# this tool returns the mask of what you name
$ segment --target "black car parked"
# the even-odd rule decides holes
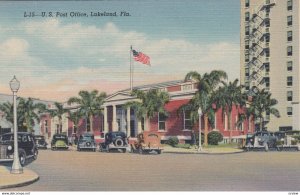
[[[126,133],[118,131],[119,132],[110,132],[105,134],[105,142],[100,144],[100,151],[105,151],[109,152],[112,150],[121,150],[125,153],[128,147],[128,143],[126,135]]]
[[[48,143],[45,141],[45,137],[40,135],[35,135],[34,137],[36,145],[38,149],[47,149],[47,147]]]
[[[80,151],[84,149],[86,149],[96,151],[97,146],[96,145],[94,138],[94,135],[92,134],[86,133],[81,135],[80,135],[77,146],[77,150]]]
[[[18,135],[18,148],[20,163],[23,167],[24,166],[29,158],[37,159],[38,153],[38,149],[37,149],[33,135],[31,133],[23,132],[19,132]],[[11,161],[13,160],[14,146],[14,137],[13,133],[7,133],[0,136],[0,162],[4,162]]]

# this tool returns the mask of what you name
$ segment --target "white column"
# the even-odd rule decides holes
[[[142,132],[142,125],[141,120],[138,120],[138,134]]]
[[[128,107],[127,110],[127,137],[131,136],[130,135],[131,129],[130,121],[131,117],[130,112],[130,107]]]
[[[116,105],[113,105],[113,111],[112,126],[112,131],[117,131],[117,127],[116,114]]]
[[[108,124],[107,117],[108,119],[107,114],[107,106],[104,106],[104,123],[103,121],[104,126],[103,129],[104,127],[103,132],[106,133],[108,132]]]

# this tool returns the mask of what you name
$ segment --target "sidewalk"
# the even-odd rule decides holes
[[[39,179],[39,176],[34,172],[26,168],[23,168],[23,174],[12,174],[10,173],[11,167],[8,166],[0,165],[0,189],[10,188],[14,187],[18,187],[31,184]]]
[[[192,148],[188,149],[182,148],[177,148],[169,146],[165,146],[163,152],[166,153],[171,153],[194,154],[226,154],[239,153],[244,151],[242,149],[234,148],[227,148],[223,147],[217,148],[203,148],[202,151],[198,152],[198,149]]]

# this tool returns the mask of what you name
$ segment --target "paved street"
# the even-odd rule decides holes
[[[34,191],[145,191],[152,191],[177,190],[190,191],[192,190],[201,191],[300,191],[300,171],[299,167],[300,163],[300,152],[253,152],[234,154],[218,155],[196,154],[173,154],[151,155],[142,155],[134,154],[89,152],[40,150],[39,159],[26,166],[39,174],[40,180],[33,184],[23,187],[7,190]]]

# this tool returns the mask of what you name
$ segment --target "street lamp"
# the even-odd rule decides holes
[[[15,75],[14,77],[10,82],[10,86],[11,90],[13,93],[13,109],[14,121],[13,119],[14,125],[14,149],[13,164],[11,169],[11,173],[14,174],[19,174],[23,173],[23,169],[21,165],[19,160],[18,145],[18,139],[17,130],[18,132],[17,125],[17,113],[16,98],[16,94],[20,87],[20,82],[16,79]]]
[[[198,110],[199,120],[199,143],[198,152],[202,151],[201,140],[201,121],[202,111],[200,106]]]

